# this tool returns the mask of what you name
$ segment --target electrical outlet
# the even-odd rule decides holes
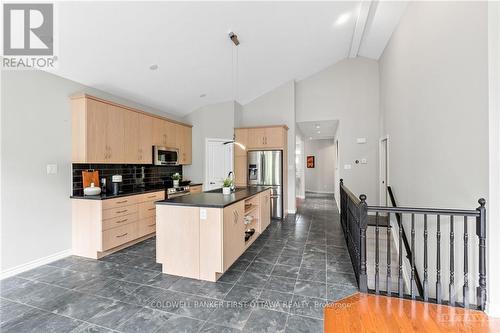
[[[207,210],[202,208],[201,210],[200,208],[200,220],[206,220],[207,218]]]
[[[366,158],[362,158],[361,160],[361,164],[367,164],[367,159]]]
[[[55,174],[57,174],[58,170],[57,164],[47,164],[46,167],[46,171],[48,175]]]
[[[352,165],[350,164],[345,164],[344,167],[345,170],[350,170],[352,167]]]

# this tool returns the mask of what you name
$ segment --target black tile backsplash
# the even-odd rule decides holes
[[[108,188],[111,183],[111,175],[121,174],[123,179],[122,188],[125,191],[138,187],[150,187],[163,185],[165,181],[169,181],[172,174],[179,172],[182,176],[182,166],[164,166],[144,165],[122,164],[72,164],[73,189],[73,193],[81,192],[83,190],[82,181],[82,171],[91,169],[99,171],[99,178],[107,177]]]

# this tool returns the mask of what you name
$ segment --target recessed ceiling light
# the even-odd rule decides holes
[[[314,126],[316,127],[314,128],[319,129],[320,127],[320,125],[318,124]]]
[[[335,25],[342,25],[346,23],[350,18],[351,17],[351,13],[344,13],[339,16],[335,22]]]
[[[311,140],[314,138],[310,137],[308,138]]]
[[[149,69],[152,70],[157,70],[158,69],[158,65],[157,64],[153,64],[149,66]]]
[[[206,94],[202,93],[204,94],[200,94],[200,98],[202,98],[206,97]]]
[[[322,132],[318,131],[316,132],[319,134]]]

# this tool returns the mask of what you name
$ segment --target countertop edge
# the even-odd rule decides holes
[[[253,196],[272,188],[272,186],[259,186],[258,190],[250,195],[239,198],[229,203],[223,204],[215,204],[185,203],[165,200],[156,201],[155,204],[158,205],[179,206],[182,207],[194,207],[217,208],[224,208],[230,206],[243,200],[245,200]],[[194,196],[206,193],[206,192],[195,194],[190,195]],[[222,193],[219,195],[223,195]],[[217,193],[212,193],[215,194]]]
[[[138,195],[154,192],[164,192],[165,188],[161,187],[163,188],[151,189],[143,190],[135,192],[118,194],[118,195],[110,195],[106,197],[102,197],[102,194],[98,195],[72,195],[71,194],[70,199],[84,200],[106,200],[124,197]]]

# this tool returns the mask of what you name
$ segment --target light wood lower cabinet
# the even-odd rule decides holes
[[[202,185],[196,185],[194,186],[190,186],[190,194],[192,194],[201,193],[202,191]]]
[[[210,281],[216,281],[244,252],[260,235],[270,223],[270,202],[264,202],[270,200],[270,190],[268,190],[224,208],[211,208],[164,205],[158,204],[156,208],[157,212],[157,262],[162,264],[163,273]],[[252,214],[255,218],[255,222],[250,227],[256,229],[255,235],[245,242],[245,231],[244,216],[248,214]],[[261,208],[265,210],[269,208],[269,212],[261,212]]]
[[[156,230],[156,206],[153,202],[164,199],[164,191],[155,192],[104,200],[72,199],[72,242],[73,254],[96,259],[124,248],[153,235]]]
[[[244,238],[245,226],[243,222],[245,206],[243,201],[241,201],[228,207],[223,209],[223,268],[225,272],[245,250],[245,240]]]

